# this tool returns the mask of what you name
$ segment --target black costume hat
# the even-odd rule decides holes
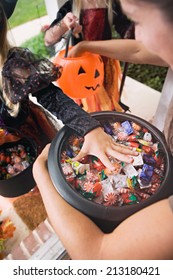
[[[0,0],[0,3],[2,6],[6,15],[7,19],[9,19],[13,13],[14,10],[17,2],[19,0]]]

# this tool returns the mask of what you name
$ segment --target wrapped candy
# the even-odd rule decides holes
[[[132,156],[133,160],[133,161],[132,165],[135,166],[142,166],[144,162],[143,159],[142,155],[140,154],[137,156]]]
[[[105,167],[101,161],[96,157],[93,157],[92,162],[92,167],[97,170],[100,171],[102,171]]]
[[[132,127],[134,131],[138,131],[142,130],[142,127],[136,123],[134,122],[132,122]]]
[[[87,170],[86,173],[86,180],[94,182],[98,182],[99,180],[99,175],[96,171],[95,173],[95,170]]]
[[[104,126],[104,130],[107,134],[111,135],[115,134],[113,132],[112,126],[111,128],[111,124],[108,123],[104,124],[103,128]]]
[[[70,146],[69,146],[67,150],[66,151],[67,156],[71,158],[73,158],[75,155],[73,151]]]
[[[86,182],[86,177],[84,174],[83,176],[77,177],[76,176],[75,183],[75,187],[78,191],[79,190],[83,189],[83,187]]]
[[[104,205],[106,206],[110,206],[115,205],[118,200],[118,195],[114,192],[109,192],[111,193],[107,193],[104,198]]]
[[[147,132],[146,131],[143,137],[143,140],[148,142],[152,142],[152,137],[151,133]]]
[[[116,189],[123,188],[127,187],[127,182],[126,184],[127,176],[128,175],[123,175],[120,174],[112,176],[114,186]]]
[[[154,159],[155,158],[147,154],[144,154],[143,157],[144,162],[149,165],[154,166],[156,165],[156,160]]]
[[[132,134],[127,137],[127,141],[132,142],[137,142],[139,137],[139,136],[135,134]]]
[[[139,177],[143,185],[148,185],[151,181],[154,170],[154,167],[146,164],[144,164],[141,172]]]
[[[150,146],[154,143],[146,141],[142,139],[138,139],[138,142],[143,146]]]
[[[73,160],[69,158],[69,159],[66,160],[66,162],[70,163],[72,167],[72,168],[74,171],[76,175],[81,175],[86,173],[86,170],[87,172],[90,168],[89,164],[83,164],[77,161],[71,161]]]
[[[121,130],[121,126],[120,122],[116,122],[112,124],[114,132],[120,131]]]
[[[107,176],[115,174],[119,174],[122,168],[121,164],[117,162],[114,162],[112,163],[115,169],[113,170],[111,170],[107,168],[104,169],[104,172],[106,175]]]
[[[144,152],[148,154],[152,155],[154,151],[153,151],[152,147],[148,146],[142,145],[142,147],[141,147]]]
[[[133,133],[133,129],[129,121],[124,121],[121,125],[124,129],[124,130],[127,134],[128,135],[132,134]]]
[[[125,131],[121,131],[117,133],[117,140],[122,141],[123,141],[127,140],[128,136],[128,135]]]
[[[128,176],[127,177],[131,178],[130,179],[134,176],[138,176],[138,172],[137,171],[132,164],[126,164],[123,168],[124,173]]]
[[[138,200],[138,199],[136,195],[129,193],[123,193],[121,196],[122,200],[123,198],[123,202],[125,205],[129,204],[133,204],[139,201]]]
[[[70,164],[66,163],[65,163],[61,164],[61,165],[63,172],[65,175],[66,176],[73,174],[74,172]]]
[[[96,182],[96,183],[91,182],[87,181],[89,182],[85,182],[82,189],[83,189],[84,192],[93,194],[94,197],[98,197],[101,193],[102,189],[102,186],[100,182]]]

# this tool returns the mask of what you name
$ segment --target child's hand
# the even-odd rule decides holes
[[[70,12],[69,13],[68,12],[64,18],[63,17],[63,22],[66,26],[68,29],[72,29],[73,31],[74,36],[75,34],[79,34],[82,30],[82,26],[79,23],[79,21],[77,17]]]
[[[72,47],[73,48],[69,49],[68,53],[68,57],[73,58],[73,57],[77,57],[81,56],[82,53],[86,51],[82,49],[84,48],[82,47],[85,47],[85,41],[81,41],[83,42],[80,42]]]
[[[88,154],[97,156],[102,162],[105,166],[111,170],[114,170],[114,167],[110,161],[108,157],[109,156],[113,157],[119,160],[129,163],[133,162],[132,156],[131,158],[130,155],[135,156],[139,155],[137,154],[139,153],[135,151],[128,147],[116,144],[110,136],[104,132],[102,128],[101,129],[100,127],[95,129],[90,132],[85,136],[85,140],[82,148],[78,155],[73,159],[77,161],[78,161],[82,158]]]

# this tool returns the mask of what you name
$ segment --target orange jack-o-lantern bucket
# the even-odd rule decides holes
[[[99,55],[87,52],[83,54],[79,57],[71,58],[65,57],[65,50],[63,50],[58,53],[53,62],[53,63],[57,65],[62,65],[63,69],[61,77],[55,83],[62,89],[64,93],[73,98],[86,98],[92,94],[97,93],[103,83],[104,75],[104,65],[102,59]]]

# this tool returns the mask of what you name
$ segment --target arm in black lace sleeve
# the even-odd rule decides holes
[[[39,103],[45,108],[59,119],[66,125],[73,129],[74,130],[81,136],[83,136],[95,128],[100,126],[100,123],[92,117],[82,109],[71,99],[62,92],[60,88],[57,87],[52,84],[51,83],[48,87],[36,93],[35,97],[36,96]]]

